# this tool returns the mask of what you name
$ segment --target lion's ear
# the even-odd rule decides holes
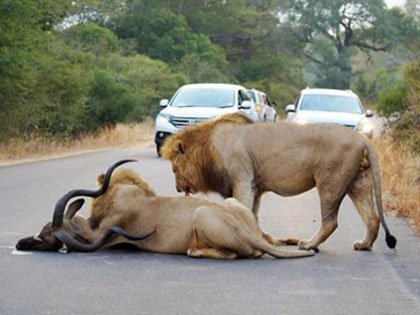
[[[104,174],[100,174],[97,178],[97,183],[99,186],[103,184],[105,176]]]
[[[185,147],[182,141],[178,139],[174,142],[173,147],[175,151],[181,154],[185,154]]]

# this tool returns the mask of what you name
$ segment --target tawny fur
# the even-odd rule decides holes
[[[146,182],[131,170],[123,169],[114,172],[111,178],[110,185],[106,193],[99,197],[94,199],[91,206],[91,216],[87,219],[91,228],[85,229],[83,237],[92,243],[101,238],[105,231],[114,225],[123,228],[127,233],[140,234],[155,230],[155,234],[142,241],[129,241],[119,236],[110,241],[105,247],[112,246],[119,243],[129,243],[140,249],[149,251],[176,254],[187,254],[194,257],[206,257],[222,259],[233,259],[239,257],[259,257],[266,253],[278,258],[285,257],[304,257],[313,255],[313,251],[292,250],[274,246],[263,238],[263,234],[250,210],[246,208],[235,199],[231,198],[220,204],[196,198],[157,196]],[[292,239],[286,239],[283,244],[296,244],[298,240]],[[98,181],[100,185],[103,181],[103,175],[99,175]],[[81,215],[76,215],[73,220],[81,220]]]
[[[387,242],[390,235],[383,217],[379,169],[376,153],[367,139],[349,128],[333,124],[314,124],[302,126],[293,124],[274,124],[270,123],[248,124],[237,123],[233,120],[227,121],[221,119],[217,121],[203,122],[169,137],[161,150],[163,157],[171,161],[176,180],[177,190],[194,193],[199,192],[218,192],[225,198],[233,197],[252,210],[257,219],[261,195],[265,192],[271,191],[283,196],[291,196],[300,194],[316,186],[320,197],[322,220],[321,226],[317,233],[309,240],[300,240],[299,246],[306,249],[316,247],[326,240],[336,228],[338,209],[342,200],[346,194],[350,196],[367,227],[364,239],[353,244],[355,249],[369,250],[378,236],[379,218],[374,208],[372,191],[374,187],[376,201],[381,220],[387,234]],[[266,239],[275,244],[276,240],[267,234]]]

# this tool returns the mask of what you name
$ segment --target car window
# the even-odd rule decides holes
[[[171,103],[171,106],[178,107],[230,107],[234,105],[234,99],[235,95],[234,90],[229,89],[207,88],[202,88],[198,89],[183,89],[178,92],[175,96]]]
[[[251,98],[254,102],[255,103],[257,103],[258,102],[257,97],[258,97],[256,92],[252,91],[249,91],[249,94]]]
[[[265,95],[263,96],[264,104],[269,105],[270,105],[270,103],[267,96]]]
[[[341,112],[356,113],[363,113],[361,106],[357,98],[337,95],[304,95],[301,102],[300,109],[301,110],[329,111]]]
[[[242,104],[242,102],[246,100],[251,101],[250,97],[247,92],[246,92],[243,90],[239,90],[238,97],[238,104]]]

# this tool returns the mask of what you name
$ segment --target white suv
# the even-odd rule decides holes
[[[369,118],[373,116],[372,110],[365,110],[360,100],[356,94],[349,90],[319,89],[315,88],[307,89],[302,90],[296,104],[291,104],[286,106],[287,117],[286,121],[299,124],[332,122],[340,124],[356,130],[371,139],[373,135],[373,126]]]
[[[265,122],[264,121],[276,122],[277,117],[277,113],[274,107],[276,105],[274,102],[270,102],[270,101],[266,93],[260,91],[255,89],[249,89],[248,91],[250,95],[253,102],[254,102],[256,111],[259,117],[259,121]]]
[[[163,99],[160,102],[160,106],[165,108],[156,116],[155,127],[155,140],[157,153],[160,157],[160,148],[168,136],[179,131],[187,126],[222,115],[242,111],[246,113],[252,120],[257,121],[258,117],[257,113],[248,93],[247,89],[240,85],[211,83],[205,84],[191,84],[182,86],[174,95],[170,101]]]

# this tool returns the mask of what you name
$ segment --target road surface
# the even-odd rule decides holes
[[[13,249],[18,239],[37,233],[44,224],[50,220],[55,202],[64,193],[75,188],[95,188],[96,175],[118,160],[129,157],[139,159],[139,163],[133,163],[129,166],[138,172],[162,195],[177,195],[169,162],[156,158],[154,146],[148,146],[145,150],[133,149],[111,150],[0,168],[0,197],[1,205],[0,228],[0,314],[222,314],[420,314],[420,242],[402,219],[386,217],[391,231],[398,239],[397,250],[391,250],[386,247],[382,230],[372,252],[357,252],[352,249],[352,243],[363,236],[364,226],[349,199],[345,199],[340,209],[339,227],[321,248],[316,256],[302,259],[280,260],[265,256],[261,259],[251,260],[220,261],[207,259],[193,259],[186,256],[158,254],[123,250],[102,251],[94,253],[75,253],[19,252]],[[318,229],[320,213],[316,191],[312,190],[300,196],[285,198],[269,193],[263,196],[260,221],[264,230],[279,237],[292,236],[309,237]],[[214,195],[207,197],[220,202],[220,197]]]

